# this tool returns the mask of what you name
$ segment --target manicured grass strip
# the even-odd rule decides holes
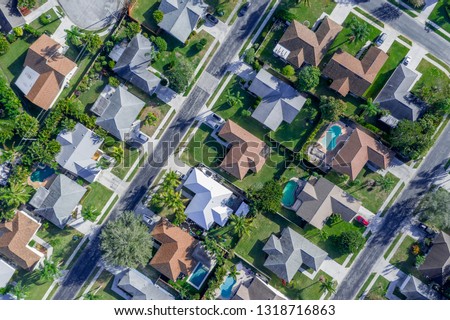
[[[119,197],[117,194],[114,199],[111,203],[107,210],[104,213],[101,218],[98,222],[98,225],[101,225],[112,209],[119,199]]]
[[[215,92],[212,93],[206,104],[209,107],[211,107],[211,103],[218,93],[218,92],[225,82],[228,77],[226,76],[225,75],[219,83],[215,91]]]
[[[379,20],[368,13],[362,9],[358,7],[355,7],[354,10],[366,17],[366,18],[370,20],[379,26],[383,28],[384,28],[384,23]]]
[[[409,39],[402,35],[399,35],[398,38],[400,39],[404,42],[411,46],[413,45],[413,42]]]
[[[367,288],[373,279],[375,277],[376,273],[371,273],[366,281],[356,296],[356,300],[360,300],[359,299],[364,292]]]
[[[122,180],[123,180],[133,165],[137,160],[139,156],[139,152],[140,150],[136,148],[130,148],[126,146],[124,151],[124,155],[123,159],[120,164],[119,164],[111,170],[112,175],[113,174]]]
[[[156,137],[156,139],[159,139],[165,131],[166,129],[172,121],[176,113],[174,109],[171,113],[171,114],[168,119],[165,123],[163,127],[158,133]]]
[[[418,15],[411,10],[405,7],[394,0],[388,0],[388,2],[397,7],[404,12],[410,16],[414,18],[416,18]]]
[[[57,282],[48,296],[46,300],[52,300],[52,298],[58,289],[59,288],[59,284]]]
[[[397,236],[392,243],[384,255],[384,259],[387,259],[390,254],[400,239],[402,235],[403,234],[398,234]]]
[[[437,34],[446,40],[450,42],[450,37],[449,37],[437,28],[430,24],[431,23],[426,23],[426,27],[427,26],[431,29]]]
[[[450,68],[447,64],[430,53],[427,53],[426,56],[432,60],[437,63],[444,68],[449,72],[450,72]]]
[[[388,300],[385,296],[389,287],[390,283],[387,279],[380,275],[375,282],[371,288],[368,294],[366,295],[365,300],[369,300],[373,299],[380,300]]]
[[[80,290],[76,298],[76,300],[80,299],[81,298],[84,292],[88,286],[92,281],[95,276],[100,269],[100,267],[99,266],[95,266],[95,267],[90,274],[88,278],[83,285]]]
[[[70,269],[76,261],[81,254],[84,249],[85,249],[89,242],[89,239],[90,238],[86,239],[80,248],[75,255],[71,262],[67,268],[68,269]]]
[[[405,183],[403,181],[402,183],[392,198],[389,202],[387,206],[386,206],[381,215],[382,218],[387,212],[395,201],[404,188],[405,187]]]
[[[450,19],[449,14],[446,9],[446,5],[447,1],[441,0],[439,0],[436,5],[435,7],[429,16],[428,19],[432,21],[441,27],[446,31],[450,33]]]

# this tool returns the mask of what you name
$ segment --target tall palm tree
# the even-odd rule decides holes
[[[164,180],[162,183],[162,187],[164,190],[173,189],[174,189],[179,186],[179,182],[180,183],[178,174],[175,171],[171,170],[165,175]]]
[[[229,276],[233,278],[235,281],[239,273],[237,270],[236,266],[234,264],[229,272]]]
[[[335,282],[331,278],[321,277],[319,281],[321,282],[320,287],[321,291],[329,293],[332,293],[336,292],[335,286]]]
[[[391,178],[388,176],[380,176],[376,181],[376,183],[380,186],[382,190],[387,191],[391,189],[395,184],[395,181]]]
[[[250,235],[250,232],[252,228],[252,219],[248,219],[242,216],[232,215],[230,218],[230,224],[232,227],[234,233],[238,234],[239,237],[242,237],[244,235]]]
[[[83,44],[82,43],[83,34],[81,30],[81,29],[76,26],[72,26],[71,29],[67,29],[63,31],[65,31],[67,35],[66,37],[67,41],[75,46],[79,46]]]
[[[364,109],[364,114],[370,117],[378,115],[380,112],[379,104],[374,102],[372,98],[368,98],[366,104],[360,106]]]
[[[22,184],[16,183],[10,183],[9,187],[0,189],[0,199],[8,205],[8,206],[16,208],[25,203],[29,200],[30,196],[30,192],[28,187]]]
[[[61,275],[61,272],[57,263],[53,261],[46,259],[45,258],[43,267],[40,271],[40,278],[44,280],[53,280],[57,278]]]
[[[360,21],[355,18],[351,21],[350,28],[351,35],[350,40],[352,43],[353,41],[357,42],[366,40],[369,35],[369,33],[368,24]]]
[[[110,151],[109,153],[111,157],[113,157],[116,161],[117,164],[119,164],[121,163],[124,156],[124,151],[122,147],[120,146],[113,146]]]
[[[11,292],[16,298],[18,300],[22,300],[27,296],[28,292],[28,286],[22,284],[22,281],[19,281],[14,287]]]
[[[236,108],[241,108],[243,105],[243,100],[244,98],[239,91],[235,94],[232,93],[230,89],[228,89],[225,97],[227,102],[231,107]]]
[[[175,213],[174,223],[175,225],[179,225],[186,221],[187,217],[183,210],[176,210]]]

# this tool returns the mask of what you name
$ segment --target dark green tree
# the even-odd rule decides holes
[[[184,92],[187,88],[194,73],[194,69],[190,61],[183,57],[178,57],[172,67],[168,70],[166,75],[169,81],[171,88],[177,92],[180,93]]]
[[[275,213],[279,210],[282,197],[282,187],[279,181],[272,180],[265,183],[261,188],[257,189],[253,188],[249,190],[249,198],[253,207],[256,211],[261,212]]]
[[[318,67],[310,66],[306,66],[299,71],[298,75],[298,79],[297,86],[300,91],[310,91],[315,88],[319,84],[320,80],[320,77],[321,73],[319,68]]]
[[[334,240],[338,248],[342,254],[346,254],[355,253],[359,251],[364,245],[365,239],[359,231],[353,230],[348,231],[344,231],[339,235],[334,237]]]
[[[320,100],[320,104],[319,108],[321,112],[322,116],[323,119],[327,121],[337,121],[341,115],[342,115],[346,108],[346,106],[345,102],[339,99],[337,99],[331,96],[322,96]]]

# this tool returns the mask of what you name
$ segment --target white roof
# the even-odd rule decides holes
[[[40,75],[40,74],[32,69],[28,66],[25,66],[24,70],[22,72],[16,82],[17,87],[26,95],[27,95],[34,85],[35,83],[38,79]]]
[[[287,49],[279,44],[278,43],[274,49],[273,48],[273,53],[277,55],[286,60],[288,56],[289,56],[291,51]]]
[[[188,218],[207,231],[215,222],[221,226],[225,225],[229,217],[233,212],[233,210],[227,206],[227,202],[233,194],[230,190],[226,188],[216,181],[211,178],[206,176],[203,172],[196,168],[192,170],[183,186],[195,194],[185,211]]]
[[[0,260],[0,288],[5,288],[14,274],[15,273],[15,269],[11,266],[1,259]]]

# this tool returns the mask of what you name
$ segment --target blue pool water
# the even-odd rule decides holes
[[[209,269],[201,264],[199,262],[191,275],[188,280],[195,288],[199,289],[203,283],[207,276],[209,272]]]
[[[338,125],[334,125],[330,127],[325,136],[322,140],[322,146],[323,144],[326,148],[328,152],[329,151],[333,150],[336,146],[337,139],[342,133],[342,128]]]
[[[283,190],[282,204],[287,207],[291,207],[295,202],[295,193],[298,186],[298,185],[295,181],[291,180],[287,182],[287,183]]]
[[[225,281],[220,287],[221,292],[221,296],[225,299],[229,299],[231,298],[232,290],[233,287],[236,282],[236,281],[233,277],[229,276],[228,276]]]
[[[55,170],[47,166],[42,169],[37,169],[32,173],[30,177],[31,181],[36,182],[42,182],[44,181],[55,173]]]

